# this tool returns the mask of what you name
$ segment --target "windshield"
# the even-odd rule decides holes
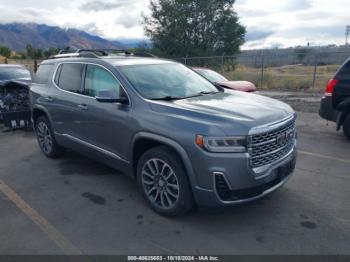
[[[215,86],[188,68],[180,64],[174,63],[168,63],[166,64],[155,64],[124,66],[118,67],[121,71],[142,96],[149,99],[176,98],[180,99],[200,95],[204,93],[215,93],[219,91]]]
[[[10,80],[21,79],[25,80],[29,80],[31,79],[30,72],[27,70],[23,68],[10,67],[2,68],[0,66],[0,81]]]
[[[225,77],[214,71],[207,69],[195,69],[196,73],[197,72],[204,77],[213,83],[217,83],[225,81],[228,81]]]

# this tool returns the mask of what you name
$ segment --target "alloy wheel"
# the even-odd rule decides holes
[[[170,209],[175,206],[179,199],[180,189],[178,180],[174,171],[169,164],[162,160],[153,158],[147,161],[144,165],[141,172],[142,180],[142,185],[145,192],[149,200],[155,205],[160,208],[165,209]]]
[[[52,138],[51,133],[49,128],[45,122],[39,122],[37,126],[37,135],[40,147],[41,147],[45,154],[49,154],[51,153],[53,144],[52,143]]]

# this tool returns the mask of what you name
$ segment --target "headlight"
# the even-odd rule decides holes
[[[237,153],[246,152],[247,150],[247,139],[245,136],[227,137],[207,137],[199,135],[197,135],[195,141],[196,144],[210,152],[232,153]]]

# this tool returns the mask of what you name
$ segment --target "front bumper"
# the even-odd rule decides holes
[[[293,150],[286,156],[275,163],[271,164],[269,168],[263,176],[256,177],[256,175],[247,165],[248,160],[240,159],[231,160],[231,164],[226,166],[226,168],[210,168],[211,185],[210,188],[204,188],[197,185],[193,190],[194,195],[197,205],[212,207],[234,205],[250,202],[261,198],[273,192],[285,184],[292,175],[295,168],[297,155],[296,145]]]

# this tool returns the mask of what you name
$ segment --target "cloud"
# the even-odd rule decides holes
[[[348,9],[343,7],[348,6],[348,0],[332,0],[332,8],[330,9],[328,0],[286,0],[282,1],[268,0],[237,0],[235,8],[240,17],[243,24],[247,27],[248,31],[244,48],[271,47],[278,45],[279,46],[288,47],[292,46],[305,45],[310,42],[314,45],[344,44],[344,34],[345,26],[348,22]]]
[[[120,14],[115,21],[117,25],[118,24],[123,25],[124,27],[128,29],[136,26],[140,25],[141,21],[141,17],[134,13],[135,14],[122,13],[124,14]]]
[[[50,18],[50,14],[51,13],[46,10],[38,8],[25,7],[21,7],[16,9],[10,8],[6,6],[1,6],[0,4],[0,9],[2,14],[0,17],[0,23],[12,23],[16,22],[29,23],[38,23],[42,24],[55,25],[54,21]]]
[[[89,34],[98,35],[103,35],[103,31],[94,23],[90,23],[83,25],[79,28],[82,30],[91,33]]]
[[[291,1],[284,1],[281,10],[287,11],[289,12],[296,11],[305,10],[309,9],[313,7],[313,2],[312,2],[309,0],[295,0]]]
[[[263,29],[252,27],[251,28],[247,28],[247,33],[245,39],[247,41],[255,41],[265,39],[270,36],[274,34],[277,31],[270,29]]]
[[[331,9],[329,0],[285,0],[281,1],[271,0],[237,0],[234,7],[242,22],[248,29],[244,48],[272,47],[277,45],[286,47],[300,45],[305,45],[308,41],[316,45],[327,44],[343,44],[345,25],[349,23],[348,0],[332,0]],[[141,22],[142,20],[141,14],[149,12],[149,0],[29,0],[0,0],[0,8],[1,12],[0,23],[25,22],[41,23],[63,27],[81,29],[108,39],[135,38],[145,38]]]
[[[130,1],[126,0],[120,0],[108,2],[99,0],[95,0],[90,2],[82,4],[80,8],[83,11],[88,11],[86,12],[93,11],[97,12],[100,11],[107,11],[112,9],[116,9],[125,6],[130,5]]]

